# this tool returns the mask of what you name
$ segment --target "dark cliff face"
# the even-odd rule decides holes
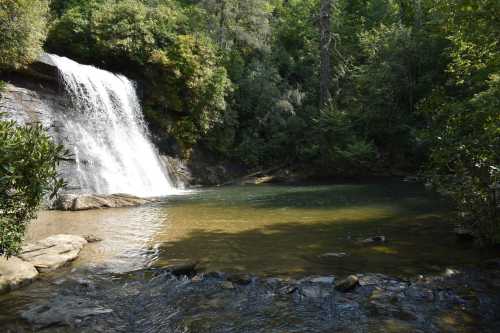
[[[65,96],[63,88],[59,84],[57,78],[58,75],[56,69],[38,62],[31,68],[23,72],[2,74],[0,77],[6,84],[4,89],[0,94],[0,118],[14,120],[21,124],[41,123],[55,142],[70,148],[72,143],[67,141],[61,130],[64,119],[60,116],[65,114],[71,107],[71,101]],[[77,189],[76,177],[74,171],[75,165],[74,161],[70,159],[61,163],[60,168],[60,174],[68,183],[68,189]]]

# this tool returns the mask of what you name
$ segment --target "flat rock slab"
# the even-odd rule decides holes
[[[105,308],[96,304],[94,304],[85,297],[80,298],[68,296],[58,296],[47,305],[34,306],[27,310],[22,312],[21,317],[37,328],[43,328],[56,325],[67,325],[71,326],[76,322],[81,321],[88,317],[108,314],[113,312],[113,310],[109,308]]]
[[[53,204],[53,209],[68,211],[78,211],[95,209],[108,208],[131,207],[141,205],[156,201],[153,199],[142,198],[126,194],[98,195],[87,195],[65,194],[60,196]]]
[[[29,283],[37,277],[39,273],[33,264],[22,260],[16,257],[11,257],[7,259],[6,257],[0,257],[0,294],[16,289]]]
[[[41,272],[54,270],[77,258],[81,250],[87,241],[84,237],[76,235],[62,235],[55,235],[33,243],[26,244],[21,251],[20,258],[32,264]]]

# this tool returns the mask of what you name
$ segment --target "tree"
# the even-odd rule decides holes
[[[429,166],[429,173],[434,184],[444,193],[452,198],[457,208],[457,215],[459,223],[475,232],[483,243],[500,243],[500,217],[497,211],[497,203],[493,201],[492,187],[498,186],[500,179],[500,95],[500,44],[498,40],[500,29],[498,15],[500,3],[494,0],[470,1],[449,1],[441,0],[436,9],[445,14],[442,29],[452,43],[446,52],[452,56],[447,68],[449,80],[434,91],[422,106],[422,111],[428,116],[429,126],[427,133],[432,143]]]
[[[261,49],[266,47],[270,31],[270,11],[271,7],[269,1],[261,0],[248,0],[244,1],[232,0],[202,0],[198,3],[208,15],[206,24],[206,28],[216,41],[220,48],[224,50],[233,48],[237,48],[242,52],[245,48],[256,49]]]
[[[332,0],[321,0],[320,5],[319,21],[320,39],[320,103],[320,107],[324,107],[331,102],[330,84],[331,80],[331,48],[332,39],[331,32],[331,22]]]
[[[54,195],[64,184],[62,180],[57,178],[57,166],[60,159],[64,157],[66,153],[61,145],[55,145],[40,125],[28,126],[18,126],[12,121],[0,121],[0,255],[15,255],[19,250],[24,234],[27,223],[35,217],[37,210],[46,194]]]
[[[44,0],[0,0],[0,70],[5,69],[16,69],[25,66],[35,60],[42,51],[42,45],[45,39],[48,10],[48,1]]]

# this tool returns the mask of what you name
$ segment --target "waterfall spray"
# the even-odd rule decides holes
[[[59,119],[62,124],[62,133],[75,147],[68,147],[76,161],[79,186],[82,191],[104,194],[123,193],[149,197],[172,194],[176,191],[161,163],[158,154],[150,140],[133,83],[125,77],[87,65],[82,65],[65,57],[49,54],[42,56],[57,67],[67,92],[70,96],[74,107],[70,109]]]

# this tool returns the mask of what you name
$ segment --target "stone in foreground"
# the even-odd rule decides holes
[[[339,291],[346,292],[354,290],[359,284],[359,280],[357,276],[353,275],[351,275],[346,278],[340,281],[335,285],[335,289]]]
[[[34,265],[40,272],[49,271],[56,269],[77,258],[82,248],[87,242],[84,237],[76,235],[55,235],[36,242],[27,244],[22,248],[20,256],[23,260],[27,261]]]
[[[4,258],[6,257],[0,257],[0,294],[16,289],[25,285],[29,283],[37,277],[39,273],[33,264],[22,260],[16,257]]]

